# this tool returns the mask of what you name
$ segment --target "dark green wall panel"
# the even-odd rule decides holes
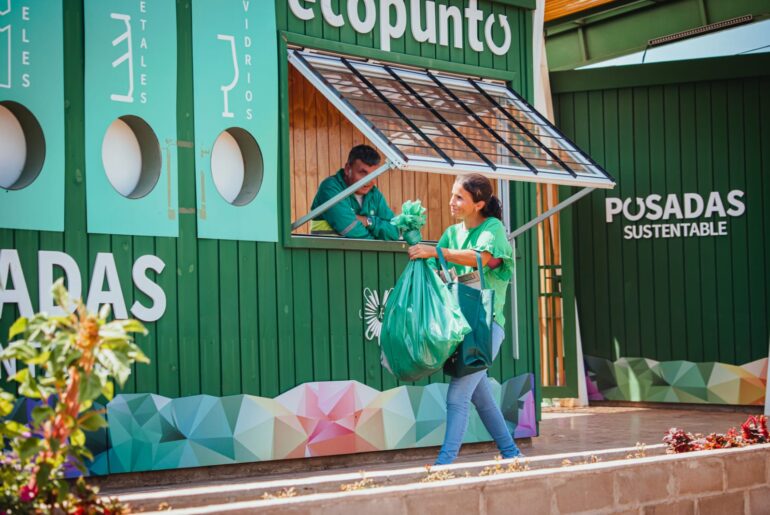
[[[584,353],[613,360],[619,357],[644,357],[660,361],[683,360],[744,364],[767,356],[768,322],[770,318],[767,232],[770,225],[768,141],[770,137],[770,77],[753,77],[688,82],[683,72],[679,84],[669,75],[665,85],[607,88],[595,73],[594,87],[588,87],[591,75],[574,73],[582,82],[581,91],[555,92],[557,120],[561,129],[618,179],[616,190],[596,192],[574,206],[574,258],[576,266],[576,288]],[[635,239],[624,239],[623,226],[635,224],[622,217],[609,224],[605,220],[606,197],[630,198],[669,194],[700,193],[705,201],[711,191],[721,192],[723,200],[734,189],[745,191],[746,212],[742,216],[712,219],[727,220],[727,236]],[[617,71],[619,84],[625,74],[638,77],[640,70]],[[569,77],[563,73],[559,80],[565,84]]]

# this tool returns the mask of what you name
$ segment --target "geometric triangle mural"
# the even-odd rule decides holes
[[[730,405],[764,405],[767,385],[768,357],[741,366],[712,362],[698,363],[687,361],[675,361],[659,362],[644,358],[621,358],[614,362],[599,357],[585,356],[587,388],[590,400],[611,400],[657,402],[725,404]]]
[[[119,394],[108,404],[109,448],[94,457],[99,470],[90,470],[92,474],[132,472],[377,451],[441,445],[445,433],[447,384],[435,383],[425,386],[402,386],[381,392],[355,381],[332,381],[302,384],[273,399],[247,395],[220,397],[201,395],[172,399],[152,394]],[[526,374],[508,380],[501,385],[490,378],[493,394],[500,404],[509,428],[516,438],[536,436],[533,374]],[[490,441],[489,436],[473,407],[465,442]]]

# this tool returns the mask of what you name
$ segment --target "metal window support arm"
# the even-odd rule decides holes
[[[544,220],[586,196],[595,190],[597,188],[586,187],[571,196],[515,230],[508,236],[509,241],[513,241],[517,237],[534,227]]]
[[[353,194],[358,189],[368,184],[387,171],[396,167],[389,159],[381,166],[360,180],[351,185],[333,197],[314,209],[304,216],[293,222],[291,228],[295,230],[333,207],[341,201]]]
[[[534,227],[544,220],[586,196],[595,190],[596,188],[586,187],[571,196],[514,231],[512,231],[508,238],[513,248],[514,256],[516,251],[516,245],[515,238],[523,234],[530,229]],[[520,359],[519,351],[517,294],[516,268],[514,268],[514,274],[510,291],[512,332],[512,353],[513,359]]]

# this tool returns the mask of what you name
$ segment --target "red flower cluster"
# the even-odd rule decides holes
[[[35,485],[24,484],[19,491],[19,499],[23,502],[28,503],[33,501],[37,497],[38,493],[38,487]]]
[[[737,432],[735,428],[731,428],[726,434],[712,433],[705,436],[700,434],[693,434],[677,428],[671,428],[662,439],[668,446],[667,453],[671,454],[703,450],[742,447],[753,444],[764,443],[770,443],[770,437],[767,426],[767,417],[763,415],[750,416],[741,427],[741,434]]]
[[[92,507],[85,506],[81,505],[74,508],[74,510],[70,512],[70,515],[87,515],[91,513],[100,513],[104,515],[112,515],[112,512],[108,509],[104,508],[102,512],[96,512],[92,511]]]
[[[741,427],[743,440],[748,443],[766,443],[770,442],[770,434],[768,433],[767,422],[767,417],[763,415],[757,416],[750,416],[747,420]]]
[[[681,429],[672,427],[664,437],[662,441],[668,445],[667,453],[682,453],[696,450],[693,444],[695,437],[692,433],[688,433]]]

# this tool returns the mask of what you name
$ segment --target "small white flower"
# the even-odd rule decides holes
[[[384,293],[380,302],[378,291],[366,287],[363,291],[364,304],[363,315],[359,310],[359,315],[364,321],[366,326],[365,337],[368,340],[372,340],[376,337],[379,345],[379,341],[384,313],[384,309],[389,295],[393,288],[387,289]]]

